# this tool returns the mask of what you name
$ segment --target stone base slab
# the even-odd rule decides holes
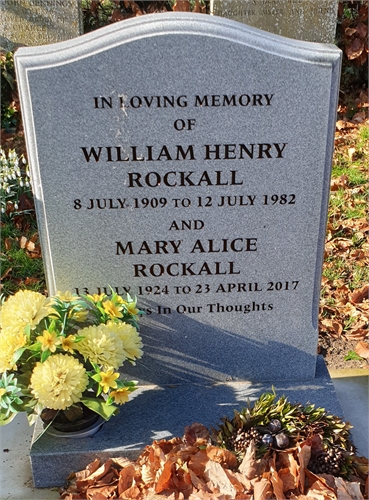
[[[322,357],[318,357],[316,377],[310,381],[298,382],[283,382],[257,383],[246,381],[232,381],[225,383],[209,383],[209,385],[176,385],[163,387],[155,386],[147,386],[136,391],[133,400],[121,407],[119,415],[110,419],[94,436],[80,439],[56,438],[45,433],[39,437],[43,429],[41,421],[36,424],[30,455],[32,471],[35,487],[42,488],[46,487],[63,486],[71,472],[80,470],[97,457],[104,461],[111,457],[122,456],[135,459],[146,445],[150,444],[153,440],[169,439],[175,436],[182,436],[184,427],[195,422],[201,423],[210,428],[216,428],[223,416],[233,417],[233,409],[239,409],[247,405],[248,399],[251,404],[264,392],[271,392],[273,387],[278,397],[285,395],[290,402],[304,404],[313,403],[317,407],[324,407],[328,412],[343,417],[342,411],[329,375]]]

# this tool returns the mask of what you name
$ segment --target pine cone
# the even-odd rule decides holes
[[[320,452],[317,457],[309,463],[308,467],[313,473],[318,474],[324,473],[329,474],[336,476],[340,476],[340,471],[345,462],[345,455],[343,451],[339,449],[332,448],[328,450]]]
[[[239,452],[245,452],[253,439],[257,445],[261,440],[262,436],[259,432],[254,426],[249,429],[245,431],[243,428],[239,429],[228,438],[228,444],[229,448]]]

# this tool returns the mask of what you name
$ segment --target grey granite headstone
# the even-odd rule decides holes
[[[140,327],[146,351],[142,361],[126,373],[148,387],[154,385],[161,395],[150,409],[156,416],[170,399],[182,422],[190,420],[188,393],[204,394],[207,404],[202,423],[208,423],[208,413],[219,418],[236,403],[233,386],[262,390],[280,381],[278,388],[303,396],[296,388],[314,388],[328,404],[326,375],[316,378],[317,320],[341,53],[335,46],[293,41],[228,20],[199,14],[169,13],[130,20],[55,46],[19,49],[15,59],[42,246],[50,293],[66,289],[79,293],[109,292],[109,285],[119,293],[137,295],[141,307],[147,310]],[[47,452],[55,456],[53,439],[43,436],[35,444],[31,454],[34,471]],[[136,449],[140,444],[132,434],[124,448],[120,439],[115,450]],[[160,433],[172,427],[161,414],[155,429]],[[136,414],[145,415],[143,407]]]
[[[0,0],[0,48],[7,50],[13,50],[20,46],[35,46],[55,43],[74,38],[80,35],[82,31],[82,24],[80,6],[80,0]]]
[[[210,7],[212,14],[241,22],[260,29],[286,37],[313,42],[333,43],[335,39],[338,5],[339,0],[211,0]]]

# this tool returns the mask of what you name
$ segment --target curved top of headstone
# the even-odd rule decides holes
[[[251,27],[239,22],[205,14],[178,12],[163,13],[146,15],[122,21],[74,39],[50,45],[35,47],[20,47],[17,52],[17,59],[23,67],[45,67],[50,65],[54,66],[75,60],[81,59],[117,46],[137,40],[151,37],[178,34],[218,38],[241,44],[251,48],[292,59],[315,63],[331,64],[339,58],[340,51],[335,45],[301,41],[287,38]],[[21,60],[23,55],[27,61]],[[28,59],[32,56],[32,62]]]

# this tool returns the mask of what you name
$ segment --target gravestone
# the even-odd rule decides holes
[[[142,393],[122,409],[121,415],[109,421],[93,440],[57,444],[55,438],[44,435],[32,446],[31,457],[36,487],[61,483],[71,470],[81,467],[97,454],[103,457],[134,453],[153,438],[181,433],[184,425],[196,420],[211,426],[228,411],[272,387],[306,404],[307,400],[340,413],[333,388],[322,361],[317,359],[317,320],[340,65],[340,51],[334,46],[293,41],[228,20],[199,14],[167,13],[130,20],[58,45],[19,49],[15,59],[40,233],[49,292],[109,293],[109,286],[119,293],[137,295],[139,306],[147,311],[140,325],[145,348],[144,359],[126,374],[140,381]],[[41,470],[47,465],[49,472],[47,479]]]
[[[339,0],[211,0],[210,8],[213,15],[229,18],[266,31],[291,38],[314,42],[333,43],[335,38],[338,4]]]
[[[79,36],[82,32],[82,24],[79,0],[0,0],[0,48],[11,52],[20,46],[30,46],[50,44],[70,39]]]

